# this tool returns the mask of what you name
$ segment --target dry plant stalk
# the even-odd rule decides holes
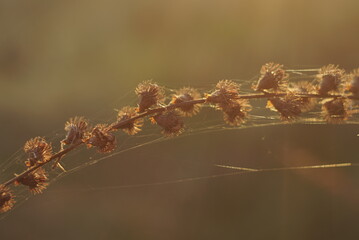
[[[53,168],[58,167],[62,168],[60,162],[67,153],[85,144],[89,148],[95,147],[99,153],[105,153],[112,152],[116,147],[116,139],[115,132],[122,129],[126,134],[134,135],[141,131],[145,118],[149,117],[153,124],[160,126],[165,136],[174,137],[184,132],[184,122],[183,117],[190,117],[199,113],[201,105],[208,104],[223,112],[223,118],[226,123],[233,126],[238,126],[245,122],[250,116],[251,106],[248,100],[264,98],[268,100],[266,108],[278,112],[282,121],[294,121],[299,118],[301,113],[312,110],[318,103],[317,99],[324,99],[319,102],[322,106],[322,116],[325,121],[334,124],[343,123],[352,115],[351,100],[359,100],[359,68],[346,75],[344,70],[332,64],[322,67],[312,83],[308,82],[288,83],[289,74],[283,69],[283,65],[272,63],[266,63],[260,70],[260,77],[253,88],[260,93],[250,94],[240,94],[240,88],[236,82],[229,80],[222,80],[218,82],[214,90],[203,95],[193,88],[186,87],[175,92],[171,97],[171,101],[166,105],[164,88],[151,81],[145,81],[139,84],[135,91],[139,98],[138,107],[127,106],[118,111],[117,120],[109,124],[100,124],[90,127],[88,120],[82,117],[75,117],[68,120],[65,125],[66,137],[61,142],[61,151],[53,153],[51,144],[41,137],[35,137],[25,143],[24,150],[28,157],[24,161],[24,165],[27,169],[6,182],[0,184],[0,213],[7,212],[14,206],[15,197],[10,188],[16,186],[25,186],[34,194],[42,193],[48,184],[48,175],[44,167],[53,162]]]

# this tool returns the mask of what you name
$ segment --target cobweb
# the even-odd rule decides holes
[[[138,150],[146,146],[162,143],[172,139],[162,136],[160,128],[151,124],[147,119],[142,131],[138,134],[134,136],[129,136],[121,132],[117,135],[118,145],[115,151],[105,155],[97,153],[94,149],[86,150],[86,148],[77,149],[66,155],[62,162],[66,172],[56,169],[49,172],[49,181],[50,185],[62,178],[103,161],[107,161],[111,160],[115,161],[120,159],[121,154],[129,151]],[[251,100],[252,108],[248,121],[239,127],[231,127],[224,123],[221,111],[215,111],[212,107],[204,106],[199,114],[189,119],[185,119],[186,127],[186,132],[177,138],[185,138],[189,139],[195,136],[203,136],[204,138],[211,133],[229,131],[241,131],[245,130],[288,125],[292,124],[281,121],[277,113],[269,110],[265,109],[266,99]],[[163,185],[220,178],[237,175],[250,174],[259,174],[267,172],[277,172],[297,170],[349,167],[357,167],[359,163],[342,161],[321,164],[272,167],[258,166],[254,167],[250,166],[223,162],[219,161],[212,164],[216,168],[224,170],[217,173],[211,173],[207,175],[183,177],[154,182],[147,182],[131,184],[81,188],[81,191],[100,191],[130,188]],[[7,159],[0,161],[0,181],[3,182],[12,177],[14,173],[21,173],[24,168],[24,161],[26,157],[21,147]],[[112,108],[121,108],[124,101],[133,106],[137,105],[137,99],[130,90],[128,93],[108,104],[101,109],[104,109],[93,114],[87,117],[95,122],[110,122],[114,121],[114,113],[106,110]],[[297,121],[293,124],[317,125],[327,124],[321,120],[321,110],[318,106],[315,110],[305,114]],[[299,70],[287,70],[292,76],[289,81],[311,80],[318,69],[303,69]],[[15,208],[21,205],[33,195],[25,188],[15,188],[16,201]],[[251,86],[258,75],[249,80],[232,79],[241,85],[241,93],[246,94],[253,93]],[[65,137],[65,133],[60,129],[50,133],[45,138],[54,145],[59,142]],[[215,86],[214,84],[206,86],[194,86],[202,92],[208,91]],[[359,123],[357,116],[353,116],[347,124],[357,127]],[[170,93],[175,90],[168,88],[165,90]],[[1,218],[5,217],[8,214],[2,214]]]

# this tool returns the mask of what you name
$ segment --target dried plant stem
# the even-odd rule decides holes
[[[66,137],[60,142],[61,148],[57,153],[53,153],[52,145],[42,137],[36,137],[29,140],[25,143],[24,148],[27,158],[24,162],[27,168],[24,172],[17,174],[6,182],[0,185],[0,213],[8,211],[14,206],[16,196],[12,192],[10,185],[22,185],[28,187],[33,194],[41,193],[46,188],[48,179],[46,169],[42,167],[51,162],[53,169],[57,167],[63,170],[60,162],[66,154],[85,144],[88,148],[95,147],[99,153],[108,153],[116,149],[116,137],[113,133],[118,130],[122,130],[129,135],[137,134],[141,130],[145,118],[149,118],[151,122],[162,128],[162,133],[166,136],[177,136],[183,132],[184,128],[183,117],[191,117],[200,112],[201,104],[209,105],[223,112],[223,121],[232,126],[239,126],[246,121],[252,108],[249,100],[262,99],[268,99],[266,107],[280,114],[280,120],[292,122],[297,119],[301,113],[311,111],[317,103],[314,98],[326,99],[320,102],[322,106],[322,118],[329,123],[343,123],[355,112],[352,107],[352,102],[347,100],[359,100],[359,69],[355,70],[350,75],[345,75],[345,70],[331,64],[321,68],[312,83],[303,81],[288,85],[289,74],[283,69],[283,65],[274,63],[268,63],[262,66],[257,84],[251,86],[257,93],[247,94],[240,94],[240,85],[232,80],[222,80],[217,83],[215,89],[211,92],[202,94],[197,90],[189,87],[185,87],[173,92],[169,103],[165,104],[166,98],[164,88],[151,81],[144,81],[137,86],[135,92],[139,99],[137,107],[126,106],[118,111],[116,121],[109,124],[98,124],[89,128],[89,122],[83,117],[70,118],[65,124]]]
[[[270,98],[283,97],[287,95],[288,93],[281,92],[275,93],[271,93],[265,92],[261,94],[256,94],[240,95],[236,98],[239,99],[253,99]],[[359,100],[359,97],[357,96],[346,96],[338,94],[329,94],[325,95],[317,94],[307,94],[295,93],[294,95],[299,97],[316,98],[326,99],[327,98],[345,98],[355,100]]]
[[[13,178],[2,184],[2,185],[7,186],[8,186],[14,183],[19,179],[24,176],[34,171],[39,168],[55,159],[61,158],[62,157],[66,154],[70,152],[81,145],[83,142],[76,144],[69,147],[56,153],[57,154],[52,155],[48,161],[40,163],[28,169],[20,174],[16,175],[17,176]]]
[[[122,121],[112,125],[111,126],[112,129],[118,129],[118,128],[127,124],[137,119],[144,118],[144,117],[163,112],[164,111],[172,110],[182,106],[183,105],[187,103],[196,104],[200,104],[205,103],[206,99],[198,99],[200,100],[195,100],[188,102],[181,103],[175,104],[170,104],[170,105],[149,110],[132,118]],[[8,186],[16,182],[17,180],[41,167],[54,160],[54,159],[58,159],[63,157],[68,153],[77,148],[85,142],[80,142],[78,143],[73,145],[67,148],[60,151],[53,155],[45,162],[40,163],[28,169],[20,174],[17,175],[11,179],[1,185]]]
[[[139,119],[155,114],[161,113],[161,112],[173,110],[187,104],[194,104],[192,105],[198,104],[202,104],[206,102],[206,99],[204,98],[202,99],[200,99],[189,101],[176,104],[170,104],[166,106],[156,108],[148,110],[147,111],[127,120],[121,121],[111,126],[113,127],[110,128],[114,129],[118,129],[118,128],[127,124],[134,121],[134,120]]]
[[[166,106],[150,109],[134,117],[121,121],[115,123],[110,125],[110,129],[115,130],[113,129],[118,129],[122,126],[124,126],[129,123],[137,119],[141,119],[151,115],[158,114],[162,112],[173,110],[185,105],[191,104],[193,105],[198,104],[202,104],[206,103],[206,98],[197,99],[189,101],[175,104],[170,104]],[[82,145],[85,142],[80,142],[73,145],[54,154],[46,161],[38,164],[17,175],[11,179],[1,185],[8,186],[14,183],[18,180],[30,173],[52,161],[55,159],[59,159],[63,157],[68,153]],[[258,94],[239,95],[236,99],[254,99],[269,98],[282,97],[287,95],[287,93],[281,93],[283,92],[275,93],[269,93],[266,92]],[[359,99],[358,97],[353,96],[331,95],[307,94],[295,94],[299,97],[320,98],[338,98]]]

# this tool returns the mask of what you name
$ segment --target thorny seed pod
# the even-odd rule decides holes
[[[352,72],[349,76],[348,81],[349,79],[348,87],[348,91],[352,93],[353,96],[358,97],[359,97],[359,68],[352,71]]]
[[[261,75],[258,81],[256,86],[252,87],[257,91],[270,90],[276,91],[283,90],[286,88],[288,75],[283,68],[283,65],[278,64],[272,62],[268,63],[267,63],[261,67],[260,73]]]
[[[28,158],[25,162],[26,166],[30,167],[40,163],[46,162],[47,161],[51,158],[52,154],[52,148],[51,144],[48,144],[44,138],[40,137],[36,137],[27,141],[24,146],[24,152],[28,154]]]
[[[338,66],[332,64],[328,64],[330,65],[324,66],[320,69],[318,74],[316,76],[317,81],[319,82],[318,89],[318,93],[321,95],[326,95],[330,93],[331,92],[339,92],[341,87],[342,82],[345,72],[345,70],[341,69],[340,70]]]
[[[238,126],[244,122],[246,117],[247,117],[248,113],[251,109],[251,107],[248,102],[248,100],[242,99],[239,99],[231,101],[231,104],[226,105],[226,107],[222,108],[224,121],[228,124],[234,126]]]
[[[136,119],[125,124],[118,128],[122,129],[125,132],[130,135],[134,135],[141,131],[141,127],[143,126],[143,119],[139,118],[141,119]],[[117,118],[118,118],[118,122],[125,121],[134,117],[138,115],[137,111],[136,113],[136,108],[135,108],[127,106],[119,110]]]
[[[216,86],[215,91],[210,94],[206,95],[206,101],[212,104],[215,104],[217,109],[223,111],[224,115],[224,121],[231,125],[237,126],[244,122],[245,117],[247,116],[247,112],[251,110],[248,100],[238,99],[239,95],[239,85],[231,80],[221,80]]]
[[[97,124],[92,130],[87,137],[85,141],[88,147],[97,147],[97,151],[101,153],[105,153],[110,152],[114,150],[116,146],[116,140],[115,136],[111,133],[110,128],[105,124]]]
[[[143,82],[138,85],[135,91],[135,93],[139,96],[140,100],[140,102],[138,106],[138,112],[143,112],[145,111],[154,105],[158,104],[163,100],[164,96],[164,92],[163,88],[149,80]]]
[[[347,100],[343,98],[334,98],[336,99],[331,99],[323,100],[322,103],[322,114],[325,120],[329,123],[337,124],[342,123],[351,115],[351,112],[348,110],[349,106],[348,100]]]
[[[177,136],[183,132],[184,128],[184,124],[177,111],[173,110],[171,111],[167,111],[156,115],[151,118],[152,122],[152,123],[157,124],[163,128],[163,129],[162,133],[167,136]]]
[[[284,97],[280,97],[272,98],[268,99],[267,105],[266,107],[273,111],[276,111],[280,113],[280,116],[281,120],[288,121],[292,121],[299,117],[299,116],[302,112],[301,107],[301,102],[300,98],[291,93],[289,93]]]
[[[75,118],[70,118],[66,123],[64,128],[67,133],[66,137],[61,142],[63,148],[63,145],[67,145],[76,144],[82,142],[86,131],[88,126],[88,121],[86,120],[82,117],[73,117]]]
[[[315,87],[310,83],[306,81],[299,81],[301,82],[293,83],[291,87],[291,91],[295,94],[315,94]],[[298,99],[300,102],[301,111],[303,112],[307,112],[313,109],[315,106],[317,102],[315,98],[307,97],[299,97]]]
[[[17,185],[21,184],[29,187],[30,191],[34,194],[38,194],[42,193],[43,190],[46,189],[47,185],[48,185],[47,181],[48,179],[46,171],[42,168],[39,168],[29,173],[16,180],[15,185]]]
[[[186,117],[189,117],[197,114],[200,110],[200,105],[198,104],[184,103],[194,100],[198,99],[201,97],[200,93],[196,90],[192,88],[187,87],[179,90],[173,95],[172,99],[171,104],[179,104],[183,103],[178,109],[181,114]]]
[[[13,206],[15,202],[14,197],[9,188],[5,187],[4,185],[0,185],[0,213],[3,213],[9,211]]]
[[[236,83],[230,80],[222,80],[217,83],[215,90],[211,93],[206,95],[206,101],[211,104],[216,104],[220,107],[223,107],[229,104],[231,104],[232,100],[236,99],[238,97],[239,93],[239,85]]]

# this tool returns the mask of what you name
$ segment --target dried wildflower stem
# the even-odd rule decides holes
[[[145,117],[167,111],[173,110],[187,104],[202,104],[206,103],[206,98],[199,99],[175,104],[170,104],[166,106],[156,108],[147,110],[147,111],[136,116],[119,122],[111,125],[111,129],[117,129],[137,119],[145,118]],[[68,153],[77,148],[85,142],[81,142],[62,150],[51,156],[49,160],[45,162],[40,163],[30,168],[13,178],[2,184],[2,185],[7,186],[11,185],[19,179],[52,161],[52,160],[61,158]],[[257,94],[239,95],[236,99],[256,99],[265,98],[282,97],[288,94],[286,93],[263,93],[261,94]],[[300,97],[321,98],[343,98],[354,99],[358,100],[359,98],[354,96],[331,95],[307,94],[295,94]]]
[[[206,102],[206,99],[202,98],[204,99],[200,99],[189,101],[176,104],[170,104],[166,106],[162,107],[160,107],[148,110],[147,111],[136,116],[123,121],[121,121],[111,126],[112,129],[117,129],[135,120],[146,117],[151,115],[160,113],[166,111],[174,110],[174,109],[178,108],[187,104],[194,104],[192,105],[198,104],[202,104]]]
[[[329,98],[344,98],[354,100],[359,100],[359,97],[357,96],[347,96],[338,94],[334,95],[330,94],[326,95],[314,94],[295,94],[295,95],[300,97],[315,98],[324,98],[322,99]]]
[[[39,168],[55,159],[61,158],[62,157],[82,144],[83,143],[78,143],[58,152],[50,157],[49,160],[38,164],[30,168],[13,178],[9,180],[3,184],[1,185],[7,186],[11,185],[19,179],[28,174],[34,171]]]
[[[329,94],[325,95],[317,94],[310,94],[294,93],[294,95],[299,97],[316,98],[323,98],[321,99],[330,98],[345,98],[355,100],[359,100],[359,97],[357,96],[348,96],[337,94]],[[260,94],[252,94],[244,95],[240,95],[235,99],[253,99],[268,98],[283,97],[289,94],[287,93],[282,92],[274,93],[265,93],[267,92]]]
[[[111,125],[111,129],[117,129],[137,119],[144,118],[144,117],[163,112],[164,111],[172,110],[180,107],[187,103],[196,104],[200,104],[205,103],[206,99],[198,99],[200,100],[195,100],[188,102],[181,103],[175,104],[171,104],[167,106],[157,108],[148,110],[147,111],[132,118],[122,121],[119,122],[115,124]],[[14,183],[19,179],[28,174],[45,165],[55,159],[61,158],[84,143],[85,142],[80,142],[78,143],[73,145],[67,148],[60,151],[53,155],[46,161],[38,164],[17,175],[13,178],[2,184],[2,185],[7,186],[8,186]]]
[[[230,80],[222,80],[218,82],[213,92],[202,95],[195,89],[187,87],[177,90],[173,95],[170,103],[164,106],[165,96],[164,88],[151,81],[145,81],[139,84],[135,91],[139,98],[139,104],[135,107],[126,106],[119,110],[116,121],[109,124],[98,124],[88,130],[88,121],[82,117],[71,118],[65,125],[66,137],[61,142],[61,149],[56,153],[52,153],[52,146],[43,138],[37,137],[25,142],[24,151],[29,155],[25,163],[28,169],[0,185],[0,213],[11,209],[15,201],[14,196],[8,186],[13,184],[27,186],[33,194],[41,193],[46,186],[47,176],[46,171],[41,167],[50,162],[54,163],[53,168],[57,166],[61,168],[60,161],[66,154],[83,145],[89,147],[97,147],[97,152],[106,153],[113,151],[116,146],[116,139],[114,132],[121,129],[130,136],[138,133],[143,125],[143,121],[146,117],[150,117],[152,123],[162,127],[162,133],[166,136],[177,136],[183,132],[184,124],[182,117],[190,117],[198,113],[202,104],[207,104],[223,112],[223,118],[226,123],[232,126],[240,126],[248,116],[248,112],[252,109],[248,99],[267,99],[267,108],[280,113],[280,119],[286,121],[293,121],[298,118],[301,113],[310,111],[316,104],[315,98],[326,99],[321,102],[323,117],[328,123],[343,123],[355,112],[349,109],[350,100],[359,100],[359,69],[352,72],[348,77],[344,77],[344,70],[332,64],[322,67],[316,76],[317,85],[307,82],[299,82],[288,87],[288,75],[280,64],[268,63],[261,67],[261,75],[256,85],[251,86],[257,93],[245,94],[239,94],[239,84]],[[350,84],[345,78],[351,79]]]
[[[200,98],[202,99],[198,99],[184,102],[176,104],[170,104],[166,106],[156,108],[147,110],[147,111],[136,116],[123,121],[121,121],[111,126],[112,129],[118,129],[118,128],[127,124],[134,121],[134,120],[144,118],[144,117],[159,113],[176,109],[189,104],[193,105],[198,104],[203,104],[207,102],[206,98]],[[235,99],[258,99],[265,98],[282,97],[287,95],[288,93],[281,92],[277,93],[271,93],[263,92],[265,93],[257,94],[252,94],[240,95]],[[332,95],[308,94],[304,94],[296,93],[298,94],[294,94],[299,97],[318,98],[346,98],[355,100],[359,100],[359,97],[354,96]]]

